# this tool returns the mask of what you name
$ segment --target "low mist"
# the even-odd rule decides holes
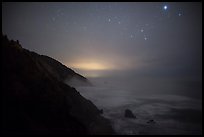
[[[200,134],[202,131],[202,122],[199,120],[202,120],[202,81],[199,76],[193,75],[187,75],[184,77],[180,75],[157,75],[153,73],[147,73],[143,70],[138,71],[81,71],[81,73],[86,74],[96,74],[94,75],[86,76],[92,85],[74,86],[79,91],[81,95],[92,101],[99,109],[103,109],[103,115],[108,118],[112,120],[113,127],[118,134],[188,134]],[[124,110],[129,109],[136,115],[137,119],[128,119],[124,117]],[[149,124],[148,121],[152,120],[156,121],[156,124]]]

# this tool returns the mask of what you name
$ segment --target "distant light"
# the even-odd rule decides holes
[[[107,70],[111,68],[111,66],[109,66],[106,64],[107,65],[94,62],[90,62],[92,63],[84,63],[70,64],[69,66],[73,67],[73,68],[85,70]]]
[[[166,4],[163,8],[164,10],[168,10],[166,9],[168,8]]]
[[[179,13],[178,16],[181,16],[183,14]]]
[[[111,22],[111,19],[109,17],[108,21]]]

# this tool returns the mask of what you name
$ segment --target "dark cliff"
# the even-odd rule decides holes
[[[9,41],[6,36],[2,36],[1,55],[1,81],[2,101],[2,124],[1,133],[6,134],[68,134],[114,134],[109,121],[100,115],[100,112],[96,106],[90,101],[86,99],[77,92],[76,89],[64,84],[63,81],[66,77],[71,77],[75,75],[79,76],[81,79],[86,81],[87,79],[68,68],[57,61],[46,56],[38,55],[37,53],[31,52],[21,47],[18,41]]]

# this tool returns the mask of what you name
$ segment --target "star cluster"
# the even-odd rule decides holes
[[[200,8],[200,4],[157,2],[159,3],[119,3],[115,2],[93,3],[76,3],[72,2],[64,3],[63,2],[59,3],[54,3],[2,3],[2,24],[3,32],[14,39],[18,39],[27,48],[36,52],[54,57],[69,66],[69,64],[80,60],[84,62],[95,62],[115,65],[116,67],[133,68],[140,66],[146,66],[143,64],[150,64],[154,61],[156,61],[160,64],[171,64],[171,60],[175,57],[179,59],[183,59],[182,54],[189,54],[195,42],[200,42],[200,37],[201,33],[200,28],[202,25]],[[179,61],[174,64],[178,65],[184,61]],[[177,52],[182,49],[186,49],[181,53]],[[159,59],[167,59],[164,61]]]

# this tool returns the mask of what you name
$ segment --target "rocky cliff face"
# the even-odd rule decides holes
[[[44,68],[45,68],[48,73],[49,73],[58,80],[60,81],[71,80],[73,78],[77,78],[78,80],[83,82],[89,84],[89,80],[75,72],[71,69],[67,67],[61,63],[54,59],[50,57],[44,55],[40,55],[36,53],[32,52],[31,53],[36,62],[38,62],[39,67]]]
[[[1,72],[2,110],[2,133],[5,134],[77,134],[114,134],[109,121],[100,115],[100,112],[96,106],[90,101],[86,99],[77,92],[76,89],[69,86],[63,83],[63,80],[68,77],[70,78],[75,75],[79,76],[82,80],[86,81],[87,79],[81,76],[52,58],[46,56],[38,55],[37,53],[31,52],[21,47],[20,43],[13,41],[9,41],[6,36],[2,36],[1,55]]]

